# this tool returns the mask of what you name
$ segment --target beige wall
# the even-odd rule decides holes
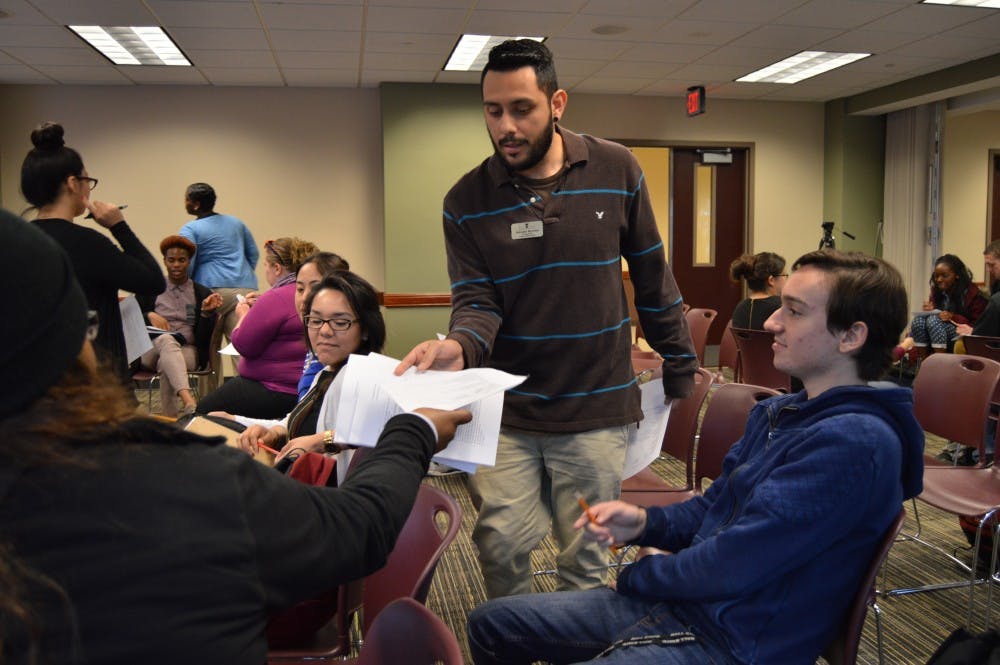
[[[1000,150],[1000,111],[989,111],[971,114],[946,114],[942,158],[942,192],[941,197],[942,253],[954,253],[964,260],[973,272],[977,281],[985,281],[982,252],[987,243],[987,212],[989,164],[988,154],[990,149]]]
[[[101,179],[94,198],[128,204],[127,219],[154,254],[159,241],[191,219],[183,209],[183,189],[193,181],[212,183],[219,196],[217,210],[238,216],[248,224],[258,242],[294,234],[345,256],[356,270],[381,288],[384,274],[383,251],[381,145],[377,90],[181,87],[91,87],[9,86],[0,88],[4,102],[0,115],[0,180],[3,206],[20,213],[26,205],[19,193],[19,166],[30,146],[30,130],[42,120],[56,120],[65,126],[67,144],[80,152],[90,175]],[[260,286],[266,286],[259,264]]]
[[[790,259],[816,248],[820,236],[823,207],[823,132],[824,112],[822,104],[709,100],[706,114],[691,118],[686,117],[683,99],[655,97],[572,95],[562,123],[572,129],[610,138],[661,141],[671,143],[752,144],[751,236],[749,247],[751,251],[774,251]]]

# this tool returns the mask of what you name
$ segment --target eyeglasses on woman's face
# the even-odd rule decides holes
[[[318,330],[322,328],[324,324],[329,324],[330,329],[336,332],[343,332],[349,330],[353,324],[359,321],[356,319],[347,319],[343,318],[331,319],[325,319],[314,316],[306,316],[303,320],[306,327],[313,330]]]
[[[93,191],[96,187],[98,183],[98,179],[87,176],[74,176],[75,179],[83,183],[87,186],[89,191]]]

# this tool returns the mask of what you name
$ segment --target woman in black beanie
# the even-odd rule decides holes
[[[13,293],[27,304],[0,329],[0,496],[0,662],[136,664],[219,663],[263,664],[266,659],[265,625],[270,612],[375,571],[383,565],[409,512],[432,454],[451,439],[457,426],[471,417],[467,411],[418,410],[421,415],[400,414],[388,422],[377,445],[339,489],[304,485],[255,461],[241,451],[135,414],[125,401],[125,388],[98,363],[89,344],[87,307],[67,257],[40,230],[0,210],[0,263],[13,274]]]
[[[166,284],[157,261],[128,226],[118,206],[89,198],[99,180],[89,176],[78,153],[64,144],[62,126],[45,122],[31,133],[34,148],[28,152],[22,164],[21,192],[37,213],[36,224],[65,250],[71,261],[90,308],[98,313],[101,323],[94,345],[108,354],[111,367],[123,378],[127,378],[127,361],[118,300],[118,289],[154,297],[164,291]],[[104,235],[93,229],[74,224],[72,220],[88,211],[99,225],[109,230],[121,246],[121,251]]]

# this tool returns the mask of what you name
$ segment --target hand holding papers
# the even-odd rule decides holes
[[[630,431],[626,452],[625,466],[622,478],[628,478],[642,470],[654,461],[660,452],[671,408],[671,404],[664,404],[665,398],[662,381],[652,380],[641,384],[641,406],[644,416],[643,421],[635,428]]]
[[[401,376],[394,376],[394,370],[400,361],[378,354],[352,355],[343,369],[344,379],[334,427],[337,442],[373,447],[386,421],[394,415],[421,407],[449,410],[467,407],[473,414],[473,422],[459,427],[453,440],[443,451],[434,456],[435,461],[472,473],[479,464],[495,464],[496,445],[499,433],[504,391],[521,383],[527,377],[511,375],[494,369],[482,368],[458,371],[417,371],[411,368]]]

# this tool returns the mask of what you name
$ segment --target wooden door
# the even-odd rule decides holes
[[[747,170],[748,148],[733,148],[731,164],[702,164],[701,156],[695,148],[673,148],[671,174],[672,211],[670,225],[672,235],[670,264],[685,301],[692,306],[715,309],[719,312],[709,333],[708,344],[718,344],[725,326],[742,296],[742,286],[730,282],[729,264],[746,250]]]

